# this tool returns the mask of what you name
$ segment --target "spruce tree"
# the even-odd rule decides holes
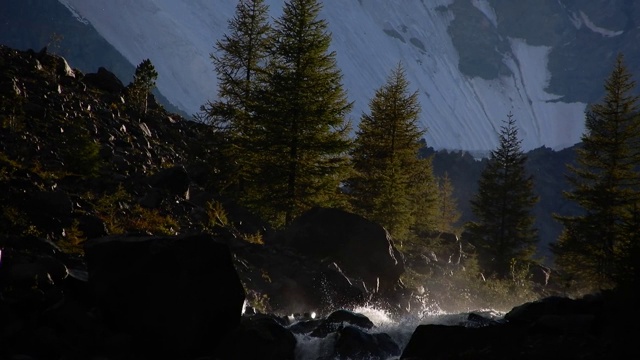
[[[533,194],[533,177],[526,173],[525,166],[527,158],[521,149],[515,117],[510,112],[500,130],[498,147],[491,152],[485,168],[481,174],[478,186],[478,191],[471,201],[471,208],[477,220],[466,225],[470,241],[479,248],[481,267],[491,275],[501,279],[508,278],[513,262],[529,263],[532,259],[537,241],[537,230],[533,227],[534,219],[531,214],[532,208],[539,198]]]
[[[394,237],[401,241],[409,238],[409,230],[418,225],[431,224],[433,220],[433,211],[436,191],[431,168],[431,159],[419,159],[418,155],[424,131],[419,128],[418,120],[420,108],[416,92],[409,93],[404,68],[399,64],[389,75],[385,84],[377,90],[369,105],[371,113],[362,115],[356,135],[355,146],[351,153],[353,165],[356,174],[349,180],[353,210],[385,226]]]
[[[276,226],[289,224],[295,216],[314,206],[339,206],[340,184],[347,175],[349,169],[348,152],[352,142],[349,137],[350,125],[346,118],[352,106],[343,90],[341,73],[337,66],[335,52],[329,50],[331,39],[327,22],[320,18],[321,4],[316,0],[292,0],[285,3],[282,16],[274,21],[274,41],[267,70],[261,80],[262,84],[256,116],[259,124],[253,143],[260,156],[255,183],[264,190],[254,192],[251,205]]]
[[[132,102],[135,109],[141,113],[146,114],[148,105],[148,98],[151,92],[155,87],[158,74],[153,65],[149,59],[144,59],[136,68],[133,81],[129,86],[129,101]]]
[[[253,136],[255,96],[259,81],[259,77],[264,71],[269,49],[271,28],[268,22],[268,6],[264,4],[264,0],[240,0],[236,7],[234,17],[227,22],[229,32],[216,42],[214,52],[210,55],[218,80],[217,100],[207,102],[201,109],[205,120],[217,131],[215,145],[222,154],[223,161],[214,158],[217,184],[225,194],[242,201],[247,191],[245,184],[255,166],[256,159],[254,153]]]
[[[569,171],[568,180],[572,190],[565,193],[566,198],[577,203],[584,212],[578,216],[555,216],[565,227],[559,239],[552,247],[558,265],[562,271],[588,289],[594,290],[615,287],[628,275],[630,268],[640,261],[637,257],[629,257],[629,253],[637,253],[637,245],[629,242],[637,240],[637,232],[632,229],[637,223],[638,208],[640,204],[640,119],[638,115],[638,96],[632,94],[636,85],[624,63],[623,55],[619,54],[612,72],[605,82],[605,95],[602,101],[589,107],[585,116],[585,130],[578,148],[576,165],[567,167]]]

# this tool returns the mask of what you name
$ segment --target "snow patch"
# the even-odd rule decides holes
[[[559,149],[571,146],[580,141],[583,128],[585,103],[565,103],[560,101],[560,96],[546,92],[551,76],[547,67],[549,53],[552,47],[544,46],[531,46],[521,39],[510,39],[512,55],[504,59],[504,63],[513,71],[513,77],[505,77],[495,80],[472,79],[472,82],[481,101],[490,116],[500,119],[505,119],[507,113],[512,112],[518,124],[523,149],[529,150],[539,146],[541,140],[551,148]],[[497,101],[483,94],[490,94],[499,88],[503,96],[494,98],[501,101]],[[545,119],[554,119],[552,122]]]
[[[581,29],[582,25],[586,26],[589,29],[593,32],[601,35],[604,37],[615,37],[620,35],[624,33],[622,30],[616,31],[603,28],[596,25],[593,22],[582,10],[578,13],[580,14],[572,13],[570,19],[572,23],[577,29]]]

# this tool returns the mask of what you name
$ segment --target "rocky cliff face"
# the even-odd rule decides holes
[[[602,82],[611,70],[602,64],[610,64],[619,51],[628,56],[630,70],[634,73],[640,73],[640,46],[637,40],[640,36],[638,20],[640,16],[640,6],[636,2],[624,0],[601,0],[585,2],[574,0],[513,1],[497,0],[481,1],[455,1],[447,8],[456,15],[449,29],[449,33],[460,56],[460,71],[472,77],[477,76],[487,79],[495,79],[501,76],[512,75],[512,70],[505,66],[504,59],[512,54],[511,39],[523,39],[528,45],[549,47],[548,65],[549,77],[548,92],[562,96],[561,101],[591,103],[599,100],[603,93]]]
[[[374,92],[384,82],[386,74],[401,60],[406,66],[408,79],[417,92],[423,108],[422,119],[428,144],[437,149],[476,151],[483,156],[497,145],[496,129],[509,111],[513,111],[521,130],[524,148],[529,151],[544,145],[557,150],[576,145],[583,130],[585,106],[601,98],[603,80],[612,66],[617,52],[625,52],[632,73],[640,73],[639,29],[637,23],[640,5],[629,0],[562,1],[440,0],[396,3],[383,0],[359,1],[327,1],[321,14],[328,21],[339,66],[344,74],[344,84],[354,105],[352,116],[355,125]],[[235,2],[212,3],[204,0],[181,2],[141,0],[137,2],[112,1],[107,8],[98,0],[63,0],[51,2],[31,0],[10,5],[0,28],[0,41],[24,49],[40,49],[54,33],[64,35],[59,47],[65,57],[84,71],[93,72],[100,66],[108,66],[122,79],[129,79],[135,65],[143,59],[150,58],[160,73],[157,87],[169,100],[187,114],[193,114],[217,93],[216,79],[209,57],[215,43],[227,30],[227,22],[233,14]],[[278,0],[267,0],[275,17],[280,14],[282,2]],[[105,62],[84,67],[82,61],[103,57]],[[115,58],[126,58],[128,71],[121,72]],[[27,44],[20,40],[33,34],[37,37]]]

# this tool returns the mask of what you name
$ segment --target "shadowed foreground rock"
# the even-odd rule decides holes
[[[462,325],[458,326],[432,325],[424,325],[418,326],[404,350],[400,359],[407,360],[471,359],[588,359],[593,360],[638,358],[640,351],[636,344],[640,331],[640,326],[636,320],[627,318],[637,309],[638,302],[636,297],[619,291],[613,291],[584,297],[576,300],[563,297],[551,297],[518,306],[505,315],[504,321],[477,326]]]
[[[131,337],[132,350],[139,354],[160,356],[173,359],[190,358],[210,354],[222,337],[238,326],[245,296],[243,287],[234,267],[231,254],[227,246],[206,235],[170,237],[153,237],[115,236],[89,241],[85,247],[90,286],[95,297],[95,302],[105,322],[113,329]]]

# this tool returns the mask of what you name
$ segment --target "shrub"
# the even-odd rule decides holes
[[[177,221],[170,216],[162,214],[158,209],[147,209],[137,204],[133,204],[131,196],[120,183],[116,190],[112,193],[103,195],[95,201],[95,210],[98,216],[104,221],[109,233],[114,234],[122,234],[129,231],[138,232],[140,231],[160,235],[174,235],[178,233],[179,229],[179,225]],[[89,198],[94,197],[89,194]]]
[[[84,254],[83,245],[82,245],[86,238],[83,233],[79,228],[79,224],[78,220],[74,220],[71,226],[65,229],[64,228],[63,236],[57,243],[61,250],[67,253],[76,254]]]

